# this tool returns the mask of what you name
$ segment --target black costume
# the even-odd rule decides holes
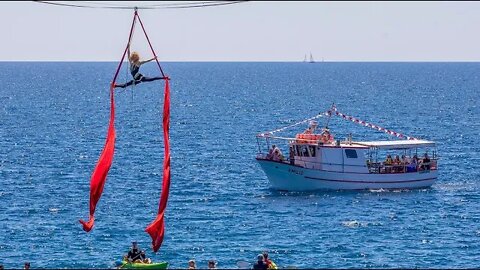
[[[131,63],[130,67],[130,71],[133,78],[134,79],[124,84],[115,85],[115,87],[125,88],[133,84],[135,85],[140,83],[143,82],[148,82],[163,79],[163,77],[154,77],[152,78],[143,76],[141,73],[139,73],[140,66],[138,64],[138,66],[132,63]]]

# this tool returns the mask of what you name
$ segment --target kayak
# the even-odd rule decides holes
[[[150,263],[130,263],[126,261],[122,261],[122,263],[119,267],[119,269],[167,269],[168,265],[168,262]]]

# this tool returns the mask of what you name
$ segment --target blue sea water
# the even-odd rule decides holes
[[[50,268],[112,267],[127,251],[132,240],[137,240],[154,261],[168,261],[172,268],[186,267],[188,259],[196,259],[198,267],[206,267],[209,259],[218,260],[218,267],[236,267],[238,261],[253,262],[260,251],[267,250],[278,266],[329,268],[455,268],[478,267],[480,256],[480,147],[478,141],[480,133],[480,63],[164,63],[164,69],[172,78],[171,142],[172,166],[171,192],[166,214],[166,233],[163,246],[156,255],[150,251],[150,238],[143,230],[155,218],[161,188],[163,145],[161,126],[163,99],[163,83],[154,82],[116,91],[116,116],[117,142],[114,160],[102,197],[97,207],[95,228],[89,233],[84,233],[77,219],[88,219],[89,179],[105,141],[109,110],[108,87],[117,63],[3,63],[0,68],[0,263],[9,268],[20,268],[26,260],[34,267]],[[267,178],[254,159],[257,149],[255,134],[284,126],[325,111],[334,101],[340,111],[403,133],[437,142],[440,157],[438,181],[430,188],[418,190],[385,191],[288,193],[271,190]],[[387,139],[386,135],[333,117],[329,128],[341,139],[351,132],[354,139]],[[154,64],[142,67],[144,74],[157,75]],[[120,80],[127,80],[127,74],[122,70]]]

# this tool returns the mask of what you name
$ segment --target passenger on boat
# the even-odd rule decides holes
[[[267,266],[267,269],[277,269],[277,267],[275,263],[273,261],[268,258],[268,254],[265,250],[263,253],[264,261]]]
[[[208,263],[208,269],[217,269],[216,266],[216,261],[212,260],[211,259]]]
[[[309,122],[309,126],[308,127],[303,133],[304,134],[314,134],[316,129],[318,125],[318,122],[313,120]]]
[[[328,143],[332,141],[333,141],[333,137],[330,132],[328,128],[324,128],[321,135],[321,141],[324,143]]]
[[[257,262],[253,265],[253,269],[256,270],[267,270],[268,268],[265,262],[264,261],[264,256],[261,254],[260,253],[257,257]]]
[[[417,165],[419,164],[419,160],[417,156],[418,155],[414,155],[412,159],[412,162],[410,163]]]
[[[388,154],[384,163],[386,165],[392,165],[393,163],[393,158],[392,160],[391,155]]]
[[[426,154],[425,152],[424,157],[422,161],[422,169],[425,170],[430,170],[430,163],[431,161],[427,153]]]
[[[384,162],[385,168],[385,172],[387,173],[391,173],[392,171],[393,160],[391,157],[392,156],[388,154],[386,160]]]
[[[196,269],[196,265],[195,260],[191,259],[193,260],[189,260],[188,265],[189,266],[188,269]]]
[[[393,159],[393,164],[396,165],[401,165],[401,161],[398,155],[396,155],[394,161]]]
[[[273,158],[273,156],[276,146],[273,144],[271,148],[269,150],[268,154],[266,155],[266,159],[272,160]]]
[[[149,82],[157,80],[163,79],[163,77],[154,77],[152,78],[143,76],[141,73],[139,73],[140,66],[156,59],[156,57],[154,57],[148,60],[144,61],[140,61],[140,57],[138,53],[134,52],[130,54],[130,49],[128,49],[128,53],[129,57],[128,57],[130,64],[130,72],[133,78],[132,80],[126,83],[122,84],[115,85],[115,89],[117,87],[124,88],[129,86],[133,84],[134,85],[138,84],[142,82]]]
[[[416,172],[417,170],[418,163],[418,159],[416,155],[415,155],[409,160],[407,167],[407,172]]]
[[[407,165],[405,164],[410,164],[411,162],[409,158],[404,155],[402,155],[401,160],[402,164]]]
[[[290,165],[294,165],[295,163],[295,155],[293,146],[290,146],[289,149],[289,157]]]
[[[126,257],[126,259],[130,262],[144,262],[147,260],[145,254],[146,253],[138,248],[138,244],[135,240],[133,243],[132,241],[132,247],[130,251],[128,253]]]
[[[273,155],[273,158],[271,158],[275,161],[283,161],[284,159],[284,157],[280,149],[279,148],[275,148]]]
[[[394,160],[393,161],[393,171],[396,172],[401,172],[403,169],[402,163],[398,155],[396,155]]]
[[[305,134],[312,134],[313,132],[312,126],[311,128],[310,126],[302,133]]]

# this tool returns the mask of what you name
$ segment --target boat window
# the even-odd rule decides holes
[[[315,157],[316,155],[316,147],[314,146],[309,146],[309,150],[310,150],[311,157]]]
[[[298,145],[295,146],[296,151],[296,155],[298,156],[302,156],[302,154],[301,147]]]
[[[302,156],[306,157],[310,157],[309,156],[308,150],[306,146],[302,146]]]
[[[356,150],[352,149],[345,149],[345,153],[347,158],[358,158]]]

